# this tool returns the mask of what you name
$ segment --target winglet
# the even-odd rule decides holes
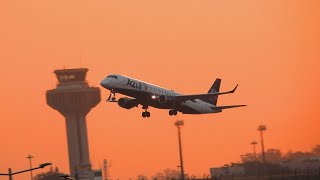
[[[235,88],[231,91],[230,92],[230,93],[234,93],[236,90],[238,86],[238,83]]]

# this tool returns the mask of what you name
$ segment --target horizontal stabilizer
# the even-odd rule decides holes
[[[231,105],[229,106],[215,106],[211,108],[214,110],[218,110],[219,109],[220,110],[225,109],[234,108],[246,106],[248,105]]]

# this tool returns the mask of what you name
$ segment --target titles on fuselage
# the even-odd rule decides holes
[[[146,90],[148,86],[145,84],[138,81],[130,80],[128,77],[127,86],[129,86],[136,89],[142,90],[143,86],[145,90]]]

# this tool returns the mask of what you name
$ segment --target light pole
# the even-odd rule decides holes
[[[181,166],[177,165],[179,166],[177,166],[178,174],[180,174],[180,170]]]
[[[253,151],[255,162],[257,158],[256,157],[256,146],[257,142],[255,141],[253,141],[249,144],[253,145]]]
[[[32,158],[35,158],[31,155],[29,155],[28,154],[27,159],[29,159],[30,169],[32,169],[32,162]],[[31,180],[33,180],[33,175],[32,170],[30,172],[31,176]]]
[[[105,159],[104,159],[104,179],[107,180],[107,166],[108,168],[107,164],[107,160]]]
[[[267,130],[266,126],[265,125],[261,125],[258,127],[258,131],[260,131],[261,144],[262,152],[262,160],[264,164],[266,162],[265,157],[264,142],[263,136],[263,132]]]
[[[112,167],[109,165],[108,166],[108,162],[107,159],[104,159],[104,180],[108,180],[108,167]]]
[[[45,164],[40,164],[39,166],[35,168],[31,168],[26,170],[16,172],[12,172],[11,168],[8,169],[8,174],[0,174],[1,177],[1,175],[4,176],[9,176],[9,180],[12,180],[13,178],[12,176],[16,174],[18,174],[34,170],[46,167],[47,166],[53,164],[51,163],[43,163]]]
[[[185,125],[183,124],[185,123],[181,120],[177,120],[175,123],[176,128],[177,126],[178,132],[178,136],[179,146],[180,162],[181,176],[181,180],[182,180],[186,179],[184,177],[184,170],[183,159],[182,150],[181,135],[181,126]]]

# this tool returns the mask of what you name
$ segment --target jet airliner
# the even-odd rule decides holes
[[[130,109],[134,107],[138,107],[138,105],[142,105],[142,109],[144,109],[144,112],[142,112],[142,118],[150,117],[150,113],[148,110],[149,106],[156,108],[165,109],[169,109],[169,115],[172,116],[177,115],[177,112],[180,112],[184,114],[200,114],[217,113],[222,112],[223,109],[233,108],[245,106],[247,105],[243,105],[217,106],[218,95],[234,93],[238,85],[234,89],[230,91],[223,92],[219,92],[220,89],[221,79],[217,78],[209,90],[207,94],[201,94],[183,95],[172,90],[169,90],[159,86],[129,77],[123,75],[115,74],[109,75],[100,82],[101,86],[109,90],[110,90],[110,95],[106,102],[117,102],[119,106],[126,109]],[[118,100],[116,98],[116,92],[130,97],[123,97]]]

